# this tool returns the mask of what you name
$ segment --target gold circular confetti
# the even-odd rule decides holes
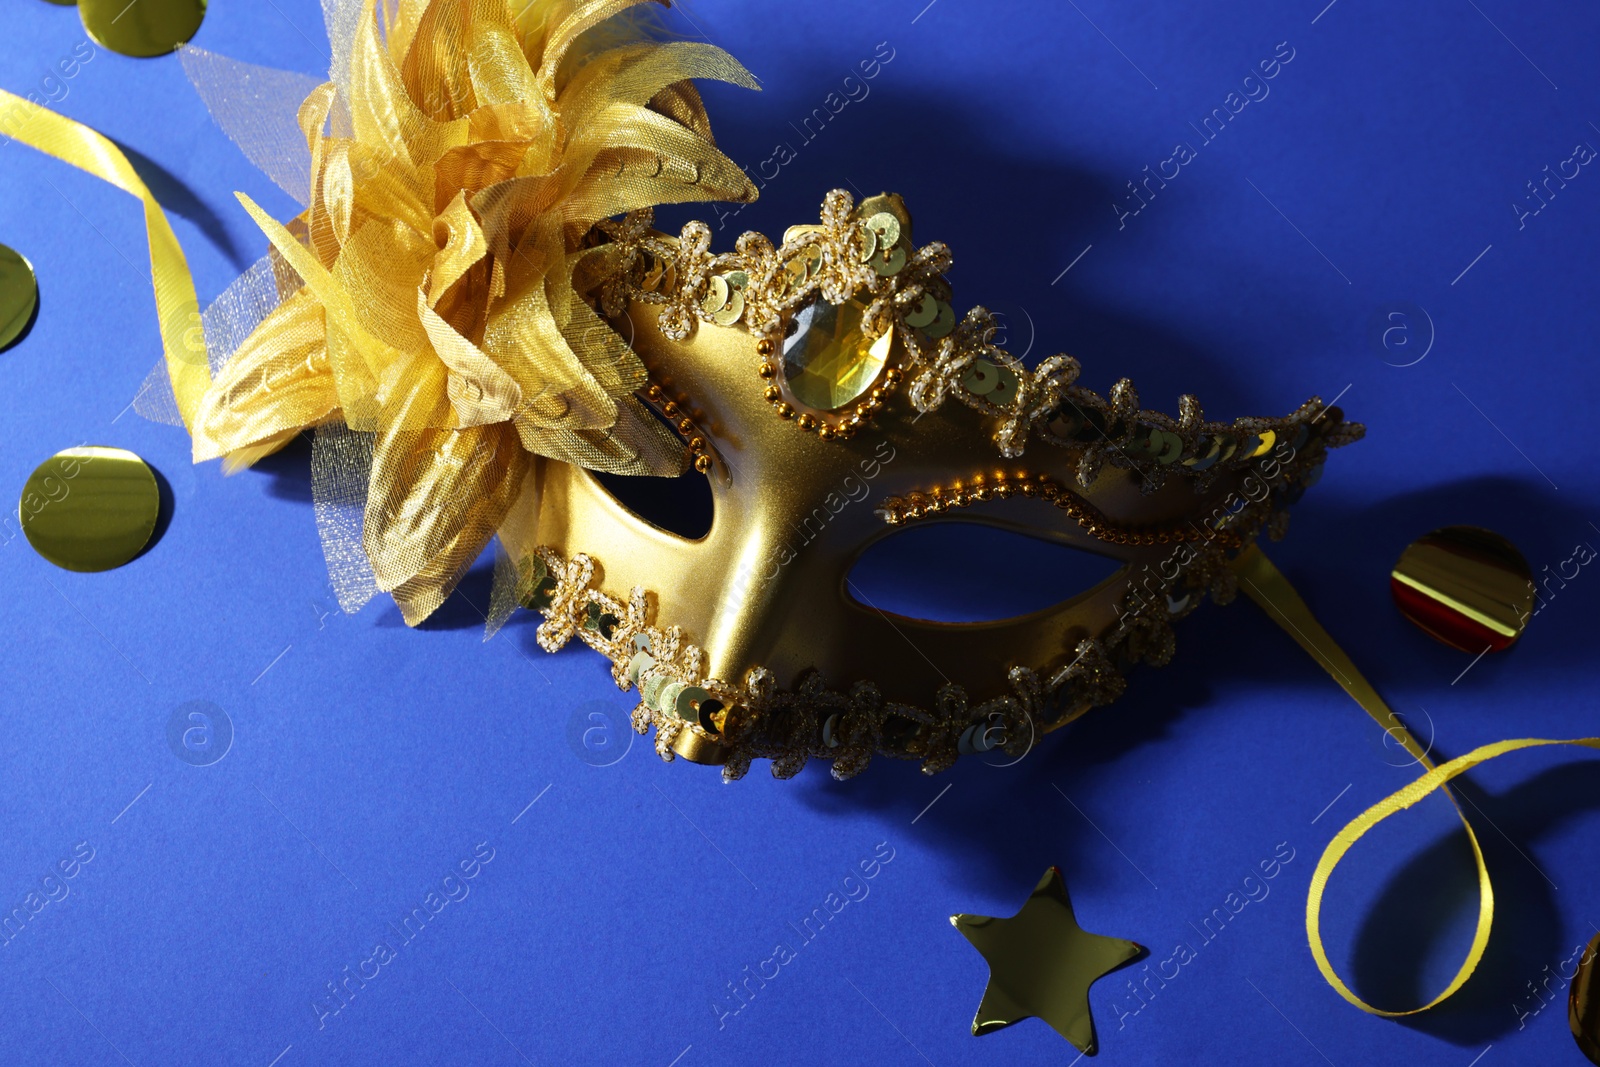
[[[153,57],[171,53],[191,40],[199,28],[206,14],[206,0],[79,0],[78,6],[84,27],[95,41],[110,50],[133,57]]]
[[[109,570],[129,562],[145,548],[156,526],[161,499],[154,473],[139,456],[119,448],[84,446],[63,450],[40,465],[26,481],[19,503],[19,522],[30,544],[46,560],[68,570],[90,572]]]
[[[1536,605],[1534,580],[1522,554],[1505,537],[1477,527],[1453,526],[1433,531],[1409,545],[1391,571],[1391,592],[1402,614],[1435,639],[1473,655],[1508,648],[1520,637]]]
[[[0,245],[0,349],[10,346],[22,335],[32,317],[38,303],[38,292],[36,278],[30,263],[21,255],[7,246]]]
[[[1579,1048],[1591,1062],[1600,1066],[1600,976],[1600,964],[1596,964],[1600,951],[1600,933],[1587,944],[1569,991],[1569,1026]]]

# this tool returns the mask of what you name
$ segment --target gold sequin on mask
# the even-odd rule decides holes
[[[26,482],[19,503],[19,519],[23,531],[34,550],[51,563],[70,571],[95,572],[113,569],[133,560],[148,544],[159,515],[160,495],[153,472],[139,456],[118,448],[84,446],[63,450],[39,465]]]

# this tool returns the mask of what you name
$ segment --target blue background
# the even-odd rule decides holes
[[[81,841],[95,856],[0,952],[0,1062],[75,1064],[679,1063],[1070,1063],[1077,1053],[1037,1020],[976,1040],[968,1033],[986,965],[946,921],[954,911],[1011,915],[1048,864],[1062,866],[1084,926],[1149,945],[1157,962],[1186,940],[1198,955],[1135,1014],[1123,971],[1092,991],[1104,1063],[1580,1063],[1559,1004],[1532,1015],[1528,995],[1600,922],[1597,767],[1567,751],[1503,759],[1466,785],[1498,883],[1500,920],[1482,971],[1449,1006],[1404,1023],[1364,1016],[1338,998],[1315,972],[1302,933],[1305,890],[1319,851],[1345,820],[1415,776],[1405,756],[1254,606],[1209,607],[1182,626],[1172,666],[1138,673],[1128,695],[1003,770],[970,760],[939,780],[888,763],[841,787],[820,766],[778,783],[760,766],[735,786],[598,725],[628,709],[592,652],[540,653],[526,614],[484,645],[487,566],[421,631],[407,630],[386,600],[344,617],[330,593],[312,515],[304,447],[238,477],[188,465],[186,436],[126,409],[160,352],[138,209],[126,195],[20,145],[0,146],[0,239],[32,258],[43,294],[36,327],[0,360],[0,483],[12,490],[51,452],[86,441],[135,449],[171,484],[171,525],[145,556],[105,575],[59,572],[1,526],[3,766],[0,770],[0,905],[18,903]],[[1581,142],[1600,146],[1599,13],[1558,0],[1165,4],[910,2],[777,4],[700,0],[673,24],[730,49],[764,81],[764,93],[706,90],[721,145],[751,168],[788,141],[798,154],[717,240],[812,220],[827,188],[903,192],[925,240],[951,244],[958,297],[1011,315],[1014,351],[1075,353],[1095,386],[1130,375],[1151,407],[1195,391],[1212,417],[1285,413],[1313,393],[1339,401],[1370,435],[1332,461],[1274,555],[1357,662],[1443,756],[1503,737],[1594,734],[1593,618],[1600,576],[1592,566],[1555,591],[1515,651],[1476,664],[1413,630],[1390,605],[1386,571],[1407,542],[1438,525],[1480,522],[1513,537],[1541,575],[1600,537],[1594,438],[1600,178],[1587,167],[1521,228],[1512,204]],[[173,57],[141,62],[100,51],[60,90],[42,82],[84,37],[74,9],[7,0],[0,87],[56,94],[59,109],[123,143],[171,212],[206,301],[266,248],[231,194],[243,189],[282,217],[293,207],[213,125]],[[1334,881],[1327,914],[1331,956],[1370,1000],[1413,1005],[1442,985],[1466,946],[1474,884],[1447,806],[1436,799],[1374,833]],[[247,61],[319,74],[327,60],[316,0],[214,4],[196,44]],[[495,857],[417,938],[323,1025],[312,1002],[483,841]],[[711,1006],[884,841],[894,858],[744,1009],[722,1021]],[[166,741],[175,708],[210,700],[232,720],[232,751],[211,767],[185,764]],[[806,144],[792,128],[885,41],[894,54],[860,99]],[[1192,929],[1283,841],[1295,857],[1212,944]],[[1294,57],[1212,144],[1191,130],[1282,43]],[[1127,184],[1184,140],[1197,156],[1136,215],[1118,219]],[[1375,344],[1370,324],[1398,308],[1402,330]]]

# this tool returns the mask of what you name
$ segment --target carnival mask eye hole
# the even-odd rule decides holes
[[[1051,608],[1110,579],[1124,568],[1119,561],[1074,547],[978,522],[942,520],[902,528],[872,544],[855,563],[849,574],[847,592],[862,606],[913,619],[951,623],[971,623],[1007,620]]]
[[[596,483],[617,503],[637,518],[660,529],[691,541],[701,540],[710,532],[714,515],[714,505],[709,479],[704,473],[692,469],[674,478],[617,475],[600,472],[589,472]]]

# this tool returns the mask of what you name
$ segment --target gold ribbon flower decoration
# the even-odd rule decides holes
[[[624,341],[572,289],[586,234],[601,220],[665,203],[756,198],[745,174],[717,149],[693,77],[757,87],[734,58],[707,43],[653,39],[631,10],[641,0],[330,0],[334,70],[299,104],[297,120],[311,155],[308,207],[284,226],[241,193],[238,198],[270,239],[281,299],[219,368],[189,422],[196,461],[222,457],[231,473],[278,449],[308,428],[341,424],[372,436],[360,541],[378,589],[392,593],[408,624],[416,625],[440,605],[513,509],[531,507],[535,456],[628,475],[674,475],[684,470],[684,447],[633,395],[645,384],[645,368]]]

